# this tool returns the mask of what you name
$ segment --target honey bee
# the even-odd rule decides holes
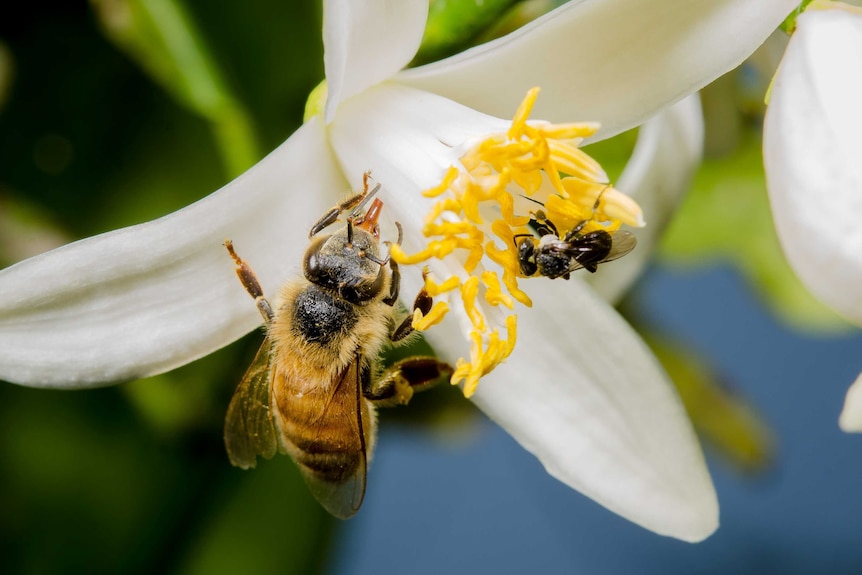
[[[368,172],[363,179],[363,191],[333,207],[311,227],[303,264],[304,277],[287,282],[281,289],[278,309],[271,308],[252,269],[237,255],[230,240],[225,243],[241,283],[256,302],[266,325],[266,336],[260,350],[241,381],[229,405],[225,426],[225,444],[232,464],[245,469],[255,467],[257,456],[270,458],[278,451],[289,453],[298,466],[313,496],[334,516],[347,519],[358,511],[364,498],[367,469],[375,441],[376,407],[406,404],[413,394],[452,374],[452,367],[431,357],[412,357],[398,362],[381,372],[376,359],[383,345],[401,342],[413,331],[410,316],[398,322],[396,310],[401,278],[396,262],[380,255],[378,218],[384,204],[376,197],[363,215],[362,210],[381,186],[368,191]],[[426,314],[434,302],[423,288],[412,306]],[[346,225],[331,235],[319,234],[347,210]],[[397,222],[399,244],[403,233]]]
[[[539,275],[553,279],[560,278],[569,279],[571,272],[583,268],[592,273],[596,272],[599,264],[615,260],[631,252],[637,244],[636,237],[628,231],[616,230],[611,232],[604,230],[582,231],[590,220],[583,220],[561,237],[555,225],[546,216],[542,210],[533,213],[528,225],[539,235],[526,234],[516,235],[514,239],[521,273],[527,277]],[[601,198],[600,193],[592,210],[597,208]]]

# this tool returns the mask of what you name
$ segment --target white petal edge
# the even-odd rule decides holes
[[[630,326],[606,303],[584,283],[576,279],[566,282],[543,281],[541,286],[524,286],[536,303],[535,308],[519,313],[519,343],[511,357],[482,381],[473,399],[478,406],[543,463],[552,476],[633,522],[658,533],[694,542],[709,536],[718,526],[717,498],[697,439],[674,389],[648,348]],[[434,339],[436,348],[447,352],[447,342]]]
[[[647,224],[644,228],[630,230],[637,236],[638,244],[634,251],[618,261],[600,267],[598,272],[586,278],[592,287],[610,303],[617,303],[643,270],[673,213],[689,187],[702,158],[704,126],[699,94],[694,94],[661,112],[639,128],[637,143],[630,159],[616,184],[617,188],[633,197],[643,210]]]
[[[221,243],[232,238],[239,254],[255,269],[268,296],[275,296],[278,284],[301,268],[301,255],[307,245],[307,230],[316,218],[348,189],[327,146],[319,118],[302,127],[282,145],[248,171],[207,198],[160,219],[83,240],[24,261],[0,272],[0,379],[36,387],[91,387],[165,372],[207,354],[242,336],[261,323],[256,307],[235,276],[233,264]]]
[[[839,417],[839,427],[846,432],[862,432],[862,374],[860,374],[847,392],[843,409]]]
[[[667,2],[660,0],[578,0],[565,5],[509,35],[441,61],[399,73],[396,81],[440,94],[482,112],[499,117],[508,117],[533,85],[544,88],[534,110],[534,117],[554,121],[599,121],[603,126],[596,138],[606,138],[644,122],[657,111],[694,92],[735,67],[751,54],[798,4],[798,0],[724,0],[708,2]]]
[[[323,29],[324,59],[328,93],[325,114],[327,123],[332,121],[341,102],[389,78],[409,63],[420,45],[428,13],[428,0],[325,0]]]
[[[848,320],[862,326],[862,210],[862,76],[859,65],[862,60],[862,16],[838,10],[817,10],[804,13],[798,19],[796,32],[789,43],[775,80],[765,119],[763,151],[768,190],[775,224],[783,249],[794,271],[813,294]]]

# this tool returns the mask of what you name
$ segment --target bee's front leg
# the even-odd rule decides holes
[[[236,273],[247,292],[254,298],[260,312],[267,326],[271,324],[274,314],[269,303],[264,297],[262,288],[254,272],[249,265],[236,254],[231,240],[226,240],[224,244],[236,265]]]
[[[415,356],[397,362],[385,370],[376,381],[369,377],[363,378],[362,391],[364,397],[381,407],[407,404],[415,392],[422,391],[436,384],[444,378],[449,379],[454,371],[451,366],[432,357],[422,356]]]
[[[379,185],[369,193],[368,182],[370,175],[370,171],[366,171],[363,176],[363,191],[352,196],[328,210],[310,229],[309,234],[309,238],[311,238],[328,226],[335,222],[340,214],[345,211],[354,209],[362,203],[369,195],[374,193],[380,187]]]

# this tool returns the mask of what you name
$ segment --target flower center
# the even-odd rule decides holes
[[[409,255],[396,245],[391,246],[391,255],[399,264],[417,264],[437,259],[456,263],[446,267],[459,271],[438,283],[427,273],[425,288],[432,297],[459,298],[470,324],[471,359],[459,358],[450,382],[463,385],[463,393],[468,397],[474,393],[480,379],[511,355],[516,339],[517,316],[513,312],[516,301],[530,308],[533,301],[519,288],[518,279],[537,276],[566,277],[579,266],[593,270],[613,245],[608,243],[605,251],[595,252],[586,238],[604,238],[610,243],[621,224],[643,226],[642,211],[632,199],[611,187],[601,166],[578,147],[584,138],[597,132],[598,123],[553,124],[527,121],[540,89],[532,88],[522,102],[507,132],[483,136],[467,146],[457,165],[449,168],[439,185],[422,192],[426,197],[439,198],[426,217],[422,233],[428,240],[425,250]],[[425,317],[416,309],[412,326],[423,331],[442,320],[451,307],[441,298]],[[546,255],[562,262],[559,275],[551,272],[553,265],[544,268],[535,261]],[[584,263],[582,252],[596,257],[590,266]]]

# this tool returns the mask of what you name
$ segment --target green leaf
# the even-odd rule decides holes
[[[220,149],[228,175],[232,177],[240,174],[257,161],[261,155],[248,114],[225,82],[221,71],[207,44],[180,3],[175,0],[93,0],[93,5],[106,36],[142,68],[155,81],[164,87],[179,103],[208,120]]]

